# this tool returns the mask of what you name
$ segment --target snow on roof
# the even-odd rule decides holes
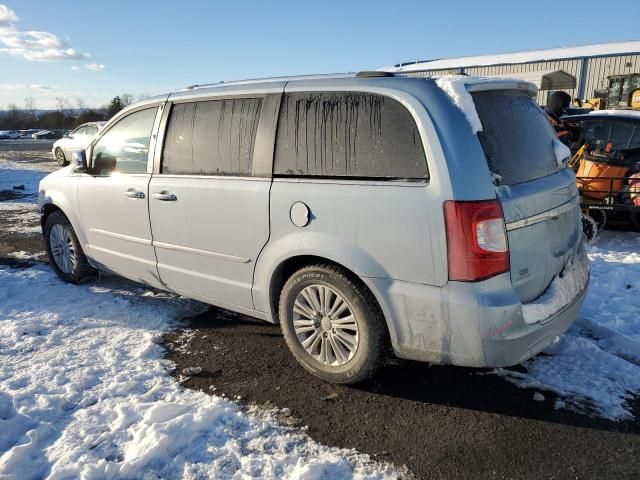
[[[612,109],[614,110],[595,110],[590,112],[589,115],[596,116],[627,116],[636,118],[640,119],[640,111],[636,110],[624,110],[620,109],[618,110]]]
[[[436,81],[437,86],[445,92],[462,112],[465,116],[474,134],[482,130],[482,124],[477,112],[473,99],[469,92],[472,91],[502,89],[513,89],[526,91],[531,95],[537,95],[537,87],[532,82],[524,81],[520,79],[506,76],[492,76],[488,77],[457,75],[445,75],[438,77],[433,77]]]
[[[640,52],[640,41],[623,41],[618,42],[539,50],[487,55],[451,58],[424,61],[399,67],[386,67],[380,70],[395,72],[403,72],[446,69],[506,64],[515,64],[549,60],[599,56],[606,55],[634,54]]]

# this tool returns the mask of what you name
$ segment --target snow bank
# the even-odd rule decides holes
[[[164,293],[158,293],[114,277],[108,277],[99,284],[78,286],[64,284],[46,267],[16,270],[0,266],[0,452],[0,477],[19,478],[245,478],[249,477],[272,478],[380,478],[398,475],[389,466],[369,464],[368,457],[352,451],[321,446],[300,431],[280,426],[268,417],[244,413],[236,404],[222,398],[184,389],[169,376],[173,364],[162,359],[163,349],[155,343],[173,319],[196,313],[203,308],[201,304]]]
[[[568,408],[585,413],[592,413],[614,420],[632,419],[628,403],[629,399],[640,394],[640,282],[640,236],[630,232],[613,232],[605,230],[601,232],[589,252],[591,263],[591,275],[589,291],[578,320],[571,329],[541,355],[525,363],[526,373],[503,369],[495,371],[520,387],[553,391],[561,397],[556,402],[556,408]]]
[[[584,252],[584,246],[582,244],[580,252],[569,261],[562,272],[552,282],[542,296],[537,299],[534,302],[523,304],[523,310],[524,319],[527,324],[533,324],[549,318],[570,303],[582,292],[589,277],[590,267],[590,263],[588,258]]]
[[[471,94],[467,91],[466,86],[469,81],[470,77],[461,75],[452,75],[450,76],[444,76],[436,78],[436,84],[452,99],[454,103],[464,114],[474,134],[482,130],[482,124],[476,110]]]

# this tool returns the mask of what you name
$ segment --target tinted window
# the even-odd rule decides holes
[[[162,160],[162,173],[171,174],[234,175],[241,176],[251,174],[253,151],[261,107],[261,99],[228,99],[201,102],[177,104],[173,106],[169,119]]]
[[[555,133],[544,113],[527,93],[515,91],[483,91],[472,94],[483,128],[478,134],[481,143],[491,171],[502,177],[501,184],[512,185],[536,179],[555,173],[558,169],[553,147],[553,142],[556,137]]]
[[[383,96],[353,92],[307,93],[288,93],[283,98],[278,122],[275,155],[274,173],[282,175],[382,178],[427,178],[427,166],[421,139],[413,117],[399,102]]]
[[[133,113],[121,119],[101,137],[94,147],[92,153],[93,163],[93,170],[100,175],[106,175],[114,172],[134,174],[146,172],[150,138],[156,114],[158,108],[150,108]]]

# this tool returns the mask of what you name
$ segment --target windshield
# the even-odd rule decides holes
[[[640,148],[640,127],[633,124],[612,122],[604,120],[598,121],[584,121],[582,127],[581,144],[588,143],[590,147],[606,152],[607,151],[611,152],[617,150],[628,150]]]

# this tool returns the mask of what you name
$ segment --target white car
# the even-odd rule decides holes
[[[61,166],[68,165],[73,151],[81,150],[87,147],[106,122],[89,122],[81,125],[54,143],[52,149],[52,153],[56,162]]]
[[[20,132],[13,130],[9,130],[11,131],[0,131],[0,139],[16,139],[20,138]]]

